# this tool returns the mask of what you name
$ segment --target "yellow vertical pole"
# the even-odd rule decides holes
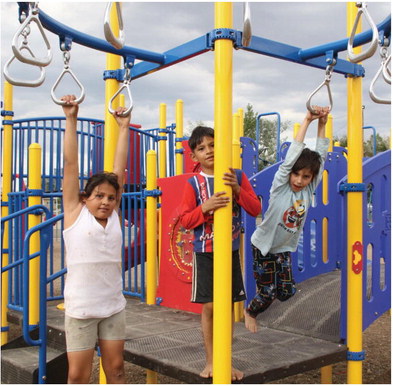
[[[232,327],[232,290],[232,261],[231,257],[232,251],[232,205],[216,210],[214,214],[214,258],[213,293],[214,304],[213,327],[213,384],[231,384],[231,361],[232,349],[231,345]],[[214,100],[215,154],[214,187],[216,191],[224,191],[232,200],[232,189],[224,184],[222,177],[231,165],[232,139],[232,78],[233,44],[230,39],[217,39],[215,43],[215,96]],[[215,2],[215,29],[232,28],[233,18],[232,3],[226,2]]]
[[[183,137],[183,101],[179,99],[176,102],[176,158],[176,175],[180,175],[183,174],[184,170],[183,161],[183,152],[182,154],[183,149],[181,141]]]
[[[8,193],[11,192],[12,170],[12,124],[3,124],[3,156],[2,163],[3,167],[2,174],[2,201],[1,214],[3,218],[9,214],[8,205]],[[1,275],[1,327],[1,345],[8,343],[8,332],[9,326],[7,318],[8,305],[8,272],[6,272]],[[4,85],[4,111],[13,111],[13,86],[5,80]],[[4,224],[3,243],[3,248],[8,251],[8,223]],[[8,265],[9,259],[8,253],[4,253],[2,257],[2,266],[4,267]],[[3,119],[12,121],[12,115],[5,115]]]
[[[347,344],[349,352],[360,354],[362,350],[362,264],[363,260],[362,251],[362,198],[363,194],[360,190],[355,192],[348,192],[347,207],[347,265],[348,269],[347,278]],[[362,77],[347,77],[347,84],[348,131],[348,183],[363,183],[362,167],[363,147],[362,112]],[[351,357],[348,361],[348,370],[347,383],[352,384],[362,384],[362,361]],[[356,17],[357,11],[356,2],[347,3],[347,23],[348,35],[350,35]],[[357,33],[361,31],[361,24],[359,21]],[[361,47],[356,48],[360,53]]]
[[[109,78],[105,80],[105,109],[104,114],[105,128],[104,137],[105,135],[104,146],[104,170],[109,172],[113,171],[115,152],[119,131],[117,123],[112,114],[107,110],[111,99],[118,90],[119,87],[117,79]],[[119,70],[121,63],[121,57],[115,54],[107,53],[106,56],[106,70]],[[119,27],[116,7],[112,6],[110,13],[110,22],[111,28],[115,35],[119,36]],[[103,385],[107,383],[105,374],[102,367],[102,361],[100,356],[99,361],[99,383]],[[116,109],[119,105],[120,98],[116,98],[112,104],[112,108]]]
[[[115,119],[108,110],[109,103],[114,94],[118,91],[118,81],[115,79],[106,79],[105,84],[105,130],[104,153],[104,170],[109,172],[113,170],[113,166],[114,162],[116,145],[118,136],[118,126]],[[121,56],[109,53],[106,56],[106,66],[107,70],[119,70],[121,63]],[[111,28],[115,35],[119,33],[119,28],[116,7],[112,6],[110,14],[110,22]],[[115,110],[119,105],[119,98],[116,98],[111,105]]]
[[[161,103],[159,109],[159,130],[160,128],[159,136],[163,138],[159,142],[159,178],[163,178],[166,177],[166,142],[166,133],[163,131],[166,130],[166,105],[165,103]]]
[[[293,138],[295,138],[298,131],[300,127],[300,123],[295,123],[294,126],[293,134]]]
[[[157,275],[156,276],[157,266],[156,262],[157,260],[157,198],[153,196],[147,196],[146,201],[146,242],[147,264],[147,290],[146,303],[153,306],[156,302],[156,297]],[[147,153],[147,165],[146,188],[149,192],[157,189],[157,168],[156,164],[157,160],[156,152],[150,149]]]
[[[146,384],[156,384],[158,383],[158,379],[157,372],[156,372],[152,370],[146,369]]]
[[[40,258],[39,256],[29,261],[29,325],[37,325],[39,321],[39,295],[40,273]],[[36,143],[32,143],[29,147],[28,170],[28,190],[39,190],[42,188],[41,183],[41,146]],[[29,255],[40,251],[40,237],[39,232],[35,232],[30,239],[29,246]],[[30,229],[39,224],[41,219],[40,215],[32,214],[28,214],[28,228]],[[28,200],[28,207],[41,204],[41,196],[37,194],[38,195],[29,195]]]
[[[245,136],[244,135],[244,110],[242,108],[238,108],[238,113],[240,118],[239,135],[241,137]]]
[[[332,384],[332,366],[330,365],[321,368],[321,384]]]
[[[240,144],[240,128],[241,120],[239,112],[233,114],[233,129],[232,152],[232,162],[233,168],[237,169],[241,169],[241,162],[240,153],[241,149]],[[234,305],[234,318],[235,322],[239,322],[242,318],[243,302],[236,302]],[[243,261],[242,259],[243,255],[242,250],[240,245],[239,250],[240,255],[241,267]]]

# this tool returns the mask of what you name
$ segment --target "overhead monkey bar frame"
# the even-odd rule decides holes
[[[125,57],[131,55],[142,62],[135,64],[132,70],[132,78],[135,79],[149,74],[214,49],[214,41],[222,31],[216,30],[162,53],[158,53],[127,46],[117,49],[106,41],[80,32],[56,21],[40,9],[39,17],[43,27],[59,36],[66,36],[76,43],[95,49]],[[245,48],[242,44],[242,32],[231,29],[235,48],[273,57],[280,59],[321,69],[326,69],[326,53],[330,51],[336,53],[347,50],[348,38],[315,47],[304,49],[252,35],[251,44]],[[337,58],[337,62],[334,67],[334,72],[345,75],[364,76],[364,69],[361,65]],[[355,36],[353,43],[354,47],[367,43],[372,40],[372,31],[371,29]],[[379,31],[383,31],[386,36],[390,37],[391,19],[390,15],[376,27]]]

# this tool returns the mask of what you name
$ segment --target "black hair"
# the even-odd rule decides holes
[[[318,176],[319,171],[322,161],[319,153],[311,150],[305,147],[297,160],[293,166],[291,172],[296,172],[302,169],[306,168],[310,170],[313,176],[313,179],[317,174]]]
[[[114,187],[116,194],[118,194],[120,189],[120,186],[118,182],[118,177],[115,173],[107,172],[101,172],[93,175],[89,178],[86,185],[84,190],[81,194],[82,197],[86,198],[90,197],[90,196],[96,187],[106,182],[107,183]]]
[[[202,142],[204,137],[209,137],[214,138],[214,131],[212,128],[203,126],[198,126],[193,129],[193,130],[191,135],[188,141],[188,144],[192,152],[193,151],[194,151],[197,146]]]

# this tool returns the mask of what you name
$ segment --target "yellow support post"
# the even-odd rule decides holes
[[[157,198],[153,196],[147,196],[146,201],[146,224],[147,228],[146,233],[146,242],[147,264],[146,263],[147,280],[146,303],[149,305],[156,305],[157,269]],[[156,152],[150,149],[147,153],[147,165],[146,188],[149,192],[157,189],[157,169],[156,165],[157,159]]]
[[[322,258],[325,263],[328,261],[328,219],[324,217],[322,225],[323,232],[322,245]],[[329,200],[328,194],[329,178],[329,174],[324,170],[322,181],[322,196],[323,204],[327,204]],[[328,152],[332,152],[333,148],[332,144],[333,140],[333,119],[331,114],[328,114],[328,120],[326,126],[326,136],[330,141],[329,145]]]
[[[332,384],[332,366],[330,365],[321,368],[321,384]]]
[[[40,258],[39,256],[29,261],[29,325],[37,325],[40,317],[39,312],[39,295],[40,273]],[[33,143],[29,146],[28,171],[28,190],[39,190],[42,188],[41,183],[41,156],[42,152],[40,144]],[[40,236],[39,232],[35,232],[30,239],[29,246],[29,255],[40,251]],[[28,214],[28,228],[30,229],[40,223],[41,219],[41,215],[32,214]],[[41,197],[38,193],[37,195],[29,195],[28,200],[28,207],[41,204]]]
[[[235,113],[233,116],[233,130],[232,153],[232,162],[233,168],[241,169],[241,161],[240,154],[241,156],[240,137],[240,129],[241,119],[239,113]],[[240,322],[242,318],[243,314],[243,302],[236,302],[234,305],[234,322]],[[239,249],[241,266],[243,266],[243,256],[242,245],[240,245]]]
[[[231,384],[231,363],[232,349],[231,345],[232,329],[232,245],[232,204],[226,207],[216,210],[214,214],[214,264],[213,295],[214,303],[213,326],[213,384]],[[229,39],[217,39],[214,46],[215,68],[215,96],[214,100],[215,154],[214,187],[216,191],[224,191],[232,200],[232,189],[223,183],[223,175],[232,164],[232,92],[233,42]],[[232,3],[226,2],[215,2],[215,28],[232,28],[233,18]]]
[[[3,167],[2,174],[3,178],[2,183],[2,201],[1,214],[3,218],[9,214],[8,205],[8,195],[11,191],[12,171],[12,145],[13,141],[12,136],[12,124],[3,124],[3,158],[2,163]],[[7,318],[8,306],[8,272],[6,272],[1,275],[1,339],[1,345],[8,343],[8,332],[9,326]],[[4,111],[9,112],[13,112],[13,86],[5,80],[4,85]],[[8,223],[4,224],[3,243],[3,248],[8,251],[8,229],[9,231]],[[4,267],[8,265],[9,259],[8,253],[4,253],[2,257],[2,266]],[[9,114],[4,116],[4,120],[12,120],[12,115]]]
[[[146,384],[156,384],[158,383],[158,379],[157,372],[156,372],[152,370],[146,369]]]
[[[181,140],[183,137],[183,101],[179,99],[176,102],[176,175],[180,175],[184,173],[183,156],[183,152],[182,154],[183,149],[182,145]]]
[[[164,138],[159,141],[159,178],[163,178],[166,177],[166,141],[166,133],[164,132],[166,129],[166,106],[165,102],[160,104],[159,113],[159,127],[160,131],[158,136]]]
[[[348,269],[347,278],[347,344],[349,353],[356,353],[353,357],[349,356],[347,382],[349,384],[362,384],[362,360],[358,360],[354,358],[362,353],[362,284],[363,268],[362,221],[362,204],[363,194],[361,191],[347,192],[347,265]],[[347,84],[348,131],[348,183],[363,183],[362,162],[363,155],[362,104],[362,77],[347,77]],[[347,21],[348,35],[350,35],[357,13],[356,2],[347,3]],[[361,32],[361,24],[359,19],[357,32]],[[361,47],[356,48],[360,53]]]
[[[295,123],[294,125],[293,138],[295,138],[298,131],[300,127],[300,123]]]
[[[238,108],[238,112],[240,119],[239,135],[240,137],[244,137],[244,110],[242,108]]]
[[[111,99],[118,90],[119,86],[117,79],[105,79],[105,110],[104,114],[105,118],[105,130],[104,153],[104,170],[110,172],[112,171],[114,162],[116,145],[118,136],[118,126],[115,119],[108,110],[109,103]],[[118,70],[121,66],[121,56],[109,53],[106,56],[106,66],[107,70]],[[119,33],[118,17],[116,7],[111,7],[110,16],[110,21],[111,29],[117,37]],[[119,98],[116,98],[112,104],[112,108],[115,109],[119,106]]]

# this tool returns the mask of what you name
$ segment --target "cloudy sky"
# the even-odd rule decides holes
[[[324,80],[325,71],[236,49],[233,54],[234,62],[233,109],[245,108],[249,102],[257,113],[279,112],[283,121],[300,122],[305,114],[307,96]],[[134,101],[133,122],[141,124],[145,128],[157,127],[159,123],[159,103],[167,103],[167,124],[175,122],[175,103],[178,98],[184,100],[184,125],[186,129],[200,121],[213,126],[214,74],[214,52],[211,51],[131,82],[131,90]],[[126,45],[158,53],[162,53],[201,36],[214,29],[214,2],[123,2],[123,16]],[[312,47],[346,38],[346,2],[250,2],[253,35],[304,48]],[[80,116],[99,119],[103,119],[104,109],[104,83],[102,76],[106,62],[105,53],[74,44],[71,50],[70,68],[86,89],[86,97],[80,108]],[[63,57],[58,45],[58,37],[46,30],[53,52],[53,62],[45,68],[46,80],[39,88],[14,87],[14,105],[15,119],[26,117],[62,116],[62,109],[51,100],[50,91],[63,68]],[[106,2],[62,2],[52,1],[39,1],[39,7],[54,19],[81,32],[104,39],[103,24]],[[390,135],[391,125],[391,105],[373,103],[368,93],[370,83],[380,66],[379,48],[374,56],[363,63],[366,73],[363,83],[364,126],[374,126],[382,136]],[[1,69],[13,55],[11,46],[13,37],[19,27],[17,2],[1,2]],[[332,113],[334,120],[334,134],[340,137],[347,133],[346,105],[346,78],[339,74],[333,74],[331,83],[334,105]],[[10,74],[18,79],[38,79],[39,68],[14,61],[7,66]],[[388,2],[367,2],[367,9],[377,25],[390,14],[392,5]],[[233,4],[233,28],[242,30],[243,20],[243,3],[237,2]],[[44,47],[39,31],[32,27],[29,43],[39,57]],[[390,87],[380,78],[375,87],[376,94],[384,99],[390,97]],[[68,80],[57,87],[57,92],[78,92],[77,86]],[[321,103],[328,104],[325,86],[321,91]],[[369,24],[363,19],[363,30],[369,29]],[[339,53],[339,59],[346,59],[346,53]],[[315,136],[315,132],[311,132],[310,137]],[[367,132],[365,138],[372,134]]]

